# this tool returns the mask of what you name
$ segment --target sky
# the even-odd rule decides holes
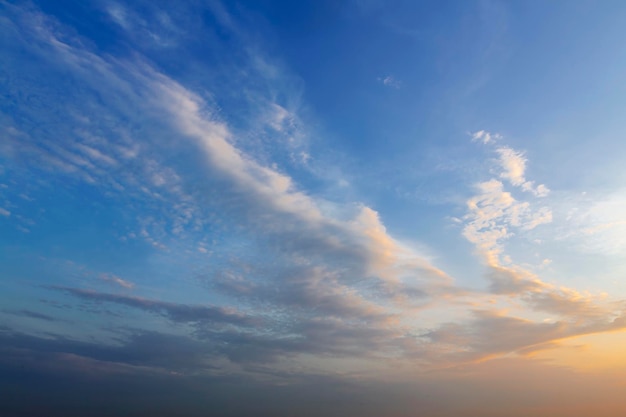
[[[0,1],[0,388],[0,414],[8,416],[196,416],[523,417],[623,416],[626,409],[626,129],[626,4],[622,1],[311,1],[5,0]]]

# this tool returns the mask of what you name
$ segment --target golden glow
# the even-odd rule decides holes
[[[546,359],[551,361],[556,364],[566,366],[585,371],[598,371],[605,370],[609,371],[626,370],[626,352],[623,350],[626,345],[626,332],[621,332],[607,333],[583,336],[561,342],[559,348],[536,352],[533,357],[541,359]]]

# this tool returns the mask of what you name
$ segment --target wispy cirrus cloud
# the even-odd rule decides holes
[[[598,193],[584,193],[570,197],[574,207],[563,208],[567,223],[562,226],[565,230],[561,233],[564,239],[568,239],[578,250],[584,253],[593,253],[613,256],[621,254],[626,246],[626,192],[623,188],[611,191]]]
[[[35,311],[23,309],[21,310],[3,310],[2,312],[16,316],[47,321],[50,322],[58,321],[59,319],[46,314]]]
[[[101,274],[100,277],[101,280],[107,282],[111,283],[120,287],[127,289],[133,289],[135,286],[135,284],[129,281],[123,279],[115,275],[111,274]]]
[[[229,324],[245,326],[253,326],[258,324],[258,320],[236,310],[230,307],[224,307],[197,305],[188,305],[148,299],[140,297],[97,292],[97,291],[75,288],[53,287],[53,288],[67,293],[73,296],[96,302],[107,302],[131,307],[150,312],[156,313],[164,316],[175,322],[188,323],[202,323]]]
[[[171,16],[162,8],[155,7],[149,3],[144,3],[144,7],[141,13],[119,2],[103,2],[104,10],[107,16],[137,43],[149,48],[172,48],[178,45],[181,40],[185,38],[186,31],[181,30],[175,23]]]

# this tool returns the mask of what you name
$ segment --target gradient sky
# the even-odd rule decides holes
[[[626,47],[626,3],[620,1],[255,1],[0,1],[0,413],[4,416],[175,416],[542,417],[623,416],[626,411]]]

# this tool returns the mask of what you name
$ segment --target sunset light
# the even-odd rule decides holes
[[[400,0],[162,0],[0,0],[0,417],[171,416],[190,417],[625,417],[626,403],[626,1]]]

